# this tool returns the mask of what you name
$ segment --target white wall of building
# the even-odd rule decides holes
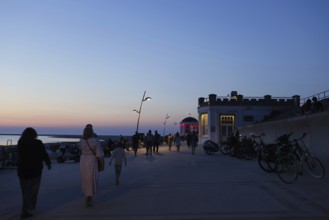
[[[258,122],[263,120],[265,116],[270,114],[272,110],[272,107],[262,106],[207,106],[203,107],[199,107],[198,112],[200,116],[203,112],[208,114],[208,135],[202,136],[199,137],[201,143],[209,139],[217,143],[219,143],[222,141],[220,137],[221,132],[220,121],[220,115],[235,115],[235,128],[244,126]],[[255,117],[253,121],[249,122],[244,121],[244,117],[246,115]],[[200,117],[199,119],[199,125],[201,122]],[[225,142],[225,136],[223,140]]]

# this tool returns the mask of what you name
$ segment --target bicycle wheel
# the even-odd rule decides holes
[[[320,179],[324,177],[325,173],[325,169],[323,165],[320,160],[316,157],[310,156],[312,155],[308,155],[305,159],[303,165],[303,167],[306,167],[307,171],[308,172],[310,176]]]
[[[226,143],[222,143],[220,146],[220,152],[224,155],[228,155],[229,154],[231,150],[230,146]]]
[[[267,172],[273,172],[273,168],[269,165],[267,158],[267,154],[266,151],[261,150],[258,155],[258,163],[261,169],[262,169]]]
[[[276,167],[276,162],[277,158],[275,150],[276,149],[276,145],[272,144],[268,144],[268,145],[263,146],[258,155],[258,162],[261,168],[267,172],[274,172]]]
[[[283,156],[279,158],[278,159],[276,165],[276,171],[280,179],[284,182],[289,184],[297,180],[298,172],[298,167],[296,163],[296,160],[292,157],[287,156]]]

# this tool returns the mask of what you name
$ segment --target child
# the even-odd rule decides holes
[[[127,165],[127,163],[125,155],[124,144],[124,140],[122,136],[119,142],[114,150],[111,158],[109,163],[110,167],[111,165],[113,158],[115,162],[115,166],[116,182],[117,187],[119,184],[119,179],[121,172],[122,164],[122,160],[124,160],[125,164],[126,167]]]

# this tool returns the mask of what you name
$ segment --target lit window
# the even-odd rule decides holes
[[[201,131],[200,131],[202,136],[207,135],[208,135],[208,114],[202,114],[201,117],[201,123],[200,127]]]

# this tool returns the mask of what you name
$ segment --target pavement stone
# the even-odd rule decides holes
[[[168,219],[179,220],[219,219],[223,220],[280,219],[329,219],[329,203],[328,176],[320,180],[314,179],[306,174],[299,176],[298,180],[292,184],[283,183],[276,174],[263,172],[258,165],[257,160],[242,160],[217,153],[211,156],[204,153],[202,147],[198,147],[195,156],[184,144],[179,152],[175,151],[174,146],[170,152],[167,146],[160,146],[160,152],[151,156],[145,156],[145,149],[140,149],[137,156],[134,156],[132,150],[127,152],[128,165],[122,169],[121,181],[119,186],[115,186],[114,168],[108,165],[109,158],[105,159],[107,165],[104,172],[100,173],[98,183],[98,189],[93,206],[88,208],[84,208],[84,197],[81,188],[78,163],[68,162],[60,164],[53,160],[53,169],[48,170],[44,168],[37,207],[31,219],[73,219],[150,220],[161,220]],[[15,169],[0,170],[0,220],[19,219],[21,198],[18,180]]]

